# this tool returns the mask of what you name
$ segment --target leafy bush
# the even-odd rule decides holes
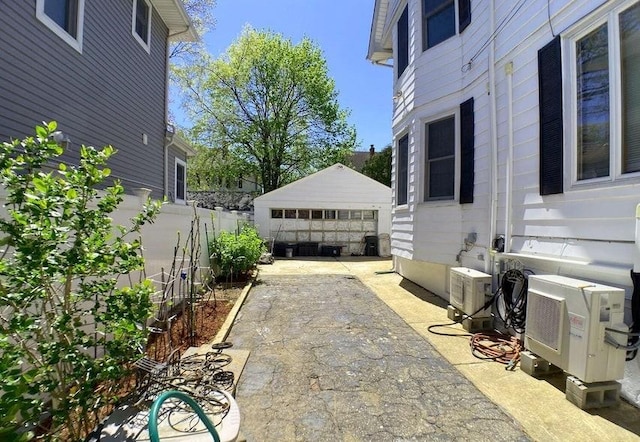
[[[245,224],[238,233],[223,231],[210,242],[210,250],[212,250],[212,265],[216,272],[218,279],[227,280],[239,279],[248,276],[249,272],[254,269],[261,255],[267,250],[263,240],[259,236],[258,231],[253,227]]]
[[[0,145],[0,180],[6,191],[6,214],[0,220],[0,315],[0,440],[27,440],[31,435],[25,430],[32,429],[49,413],[51,420],[50,427],[40,439],[55,440],[61,438],[60,428],[64,426],[67,440],[80,440],[84,434],[88,415],[115,401],[115,393],[131,362],[139,358],[146,336],[145,324],[151,309],[150,295],[155,291],[149,280],[127,285],[118,284],[118,277],[143,268],[139,230],[142,225],[153,220],[159,209],[159,204],[147,204],[128,227],[114,226],[110,215],[123,200],[124,188],[117,182],[98,193],[111,171],[104,166],[115,151],[110,145],[100,150],[84,146],[80,147],[80,162],[76,167],[59,163],[56,170],[44,169],[57,163],[63,149],[54,139],[56,122],[36,127],[36,136]]]

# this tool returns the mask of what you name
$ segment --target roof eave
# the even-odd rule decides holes
[[[371,27],[367,59],[374,63],[384,62],[394,57],[393,56],[391,37],[391,33],[388,27],[387,19],[389,4],[389,0],[376,0],[375,2]]]
[[[174,134],[172,140],[172,144],[176,147],[184,152],[188,156],[186,157],[191,157],[195,156],[197,152],[193,148],[188,141],[183,138],[178,134]]]
[[[154,8],[158,13],[169,30],[169,41],[197,41],[200,39],[181,0],[151,0]]]

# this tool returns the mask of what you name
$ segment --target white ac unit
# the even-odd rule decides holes
[[[556,275],[529,275],[528,280],[528,289],[525,334],[525,347],[533,353],[586,383],[611,381],[624,378],[625,349],[618,349],[605,342],[605,328],[627,332],[628,328],[624,323],[624,290],[599,284]],[[615,332],[607,332],[622,345],[626,345],[626,336]]]
[[[459,267],[455,267],[450,269],[450,304],[467,315],[473,315],[474,318],[489,317],[491,313],[491,308],[481,309],[491,295],[491,275],[469,268]]]

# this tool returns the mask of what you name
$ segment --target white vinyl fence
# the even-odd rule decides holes
[[[164,204],[155,222],[142,227],[142,242],[145,261],[145,276],[153,281],[156,288],[154,299],[156,306],[156,316],[152,321],[165,321],[170,307],[179,305],[190,292],[191,284],[201,285],[208,284],[213,276],[210,270],[208,242],[222,231],[235,231],[244,224],[251,223],[250,217],[246,214],[235,211],[227,211],[220,208],[213,210],[198,208],[188,205]],[[126,225],[129,219],[139,212],[146,201],[145,197],[125,196],[125,200],[113,217],[114,223]]]
[[[144,271],[119,279],[119,285],[127,285],[131,282],[136,282],[143,278],[148,278],[153,281],[156,289],[153,299],[155,306],[153,316],[149,321],[149,325],[156,324],[161,327],[166,323],[170,311],[181,305],[194,286],[209,283],[213,275],[209,270],[209,251],[207,242],[222,231],[234,231],[244,224],[253,222],[248,215],[234,211],[226,211],[221,208],[214,210],[196,208],[192,205],[164,204],[154,222],[144,226],[141,231],[141,238],[145,263]],[[125,195],[116,212],[111,214],[114,225],[130,226],[130,219],[139,213],[146,202],[146,193],[139,196]],[[7,217],[5,205],[6,191],[0,188],[0,216]],[[87,316],[84,322],[88,331],[93,329],[95,323]],[[102,349],[87,349],[97,356],[102,355]],[[127,240],[132,241],[136,237],[132,237]]]

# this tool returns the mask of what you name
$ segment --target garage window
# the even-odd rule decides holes
[[[366,210],[362,212],[363,215],[363,219],[367,220],[371,220],[375,219],[375,215],[376,211],[370,210]]]
[[[325,213],[325,219],[336,219],[336,211],[334,210],[326,210]]]
[[[309,210],[307,209],[299,209],[298,212],[298,219],[309,219]]]
[[[355,211],[351,211],[350,218],[350,219],[354,220],[358,220],[362,219],[362,211],[358,210],[353,210]]]
[[[347,210],[339,210],[338,213],[338,219],[344,220],[349,219],[349,211]]]
[[[312,213],[312,219],[322,219],[323,217],[323,211],[321,210],[313,210]]]
[[[285,209],[285,218],[290,219],[295,219],[296,217],[296,210],[294,209]]]

